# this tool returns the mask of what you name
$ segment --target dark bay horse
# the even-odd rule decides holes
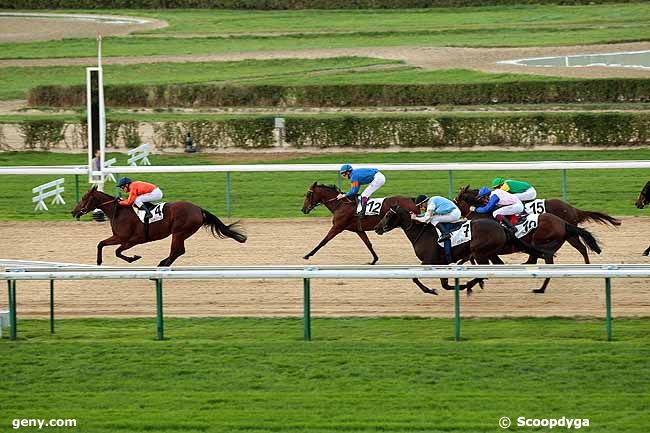
[[[602,251],[595,238],[589,231],[578,227],[553,214],[547,212],[539,215],[538,226],[520,240],[524,242],[540,248],[553,254],[542,256],[530,254],[528,260],[523,264],[536,264],[539,258],[544,258],[546,264],[554,263],[554,255],[566,241],[581,253],[586,264],[590,264],[587,251],[587,247],[598,254]],[[474,206],[478,207],[483,204],[477,197],[475,191],[467,187],[462,189],[455,200],[463,216],[469,219],[492,219],[491,213],[485,214],[470,212],[469,207]],[[550,282],[550,278],[546,278],[541,288],[532,290],[536,293],[543,293]],[[508,254],[516,251],[505,249],[498,254]]]
[[[530,254],[545,255],[544,251],[527,244],[506,232],[503,226],[494,220],[490,219],[471,220],[471,227],[472,239],[468,242],[456,246],[451,249],[451,257],[453,262],[468,261],[471,257],[479,264],[489,264],[491,258],[495,256],[497,252],[504,250],[512,251],[513,247]],[[390,208],[386,214],[376,226],[375,231],[380,235],[398,227],[402,229],[412,244],[416,255],[423,265],[444,265],[448,264],[443,248],[438,245],[438,234],[434,227],[429,223],[421,224],[413,221],[408,210],[397,205]],[[470,295],[473,285],[482,283],[482,278],[471,279],[467,284],[460,286],[461,290],[466,289]],[[437,294],[435,290],[427,287],[416,278],[412,280],[424,293]],[[441,286],[447,290],[454,290],[446,278],[441,280]]]
[[[635,203],[635,204],[638,209],[643,209],[650,201],[650,181],[648,181],[643,188],[640,193]],[[650,245],[643,253],[642,255],[646,256],[650,255]]]
[[[83,215],[95,209],[100,209],[106,214],[110,221],[113,235],[99,242],[97,246],[97,266],[102,264],[102,248],[109,245],[120,245],[115,251],[116,256],[130,263],[142,258],[136,255],[132,257],[124,256],[122,252],[136,245],[163,239],[172,234],[172,239],[170,255],[159,263],[158,266],[169,266],[180,256],[185,253],[184,241],[191,236],[202,226],[210,230],[215,237],[223,238],[229,237],[243,244],[247,239],[246,235],[239,230],[237,223],[226,225],[218,218],[209,212],[189,202],[172,202],[165,204],[163,210],[164,220],[150,224],[149,237],[145,241],[144,225],[130,206],[122,206],[118,204],[119,197],[114,197],[98,190],[95,186],[88,191],[74,209],[71,214],[78,219]]]
[[[306,214],[322,203],[333,214],[332,227],[320,243],[303,258],[307,260],[332,239],[345,230],[356,233],[371,253],[373,258],[371,264],[375,264],[379,259],[368,237],[365,232],[373,229],[390,207],[397,204],[415,213],[419,213],[412,198],[400,196],[388,197],[384,200],[378,216],[367,216],[360,220],[356,215],[357,204],[354,200],[346,198],[336,201],[336,196],[341,192],[336,186],[322,185],[315,182],[308,188],[301,211]]]
[[[546,212],[553,214],[559,217],[573,225],[578,225],[587,221],[591,221],[603,224],[609,224],[613,226],[621,226],[621,221],[605,213],[594,211],[588,211],[579,209],[566,202],[559,199],[546,199],[545,202]],[[462,188],[460,193],[467,193],[474,196],[478,196],[478,190],[471,189],[467,186]]]

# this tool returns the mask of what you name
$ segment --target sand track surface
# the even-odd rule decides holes
[[[320,241],[330,227],[330,219],[304,217],[293,220],[243,220],[250,241],[243,245],[230,240],[214,239],[202,229],[186,243],[187,254],[177,261],[177,265],[285,265],[318,264],[365,264],[371,257],[356,235],[347,232],[336,238],[307,263],[301,258]],[[297,316],[302,314],[302,280],[198,280],[165,282],[165,314],[171,316]],[[591,279],[554,279],[545,295],[532,294],[530,290],[541,284],[541,280],[487,280],[486,289],[462,300],[462,315],[470,316],[604,316],[604,281]],[[424,294],[408,280],[313,280],[312,285],[312,311],[315,316],[395,316],[408,315],[450,317],[453,311],[453,293],[442,291],[438,297]],[[111,234],[108,223],[80,222],[0,222],[0,240],[3,258],[94,264],[97,242]],[[152,316],[155,312],[155,290],[152,281],[126,281],[107,280],[103,281],[56,281],[56,317],[133,316]],[[592,254],[593,263],[650,263],[641,253],[647,247],[650,218],[626,218],[618,230],[592,224],[584,226],[596,235],[604,250],[602,256]],[[613,279],[613,312],[615,316],[650,316],[650,279]],[[43,282],[18,282],[18,317],[47,317],[49,302],[49,283]],[[418,264],[411,247],[400,230],[383,236],[369,235],[383,264]],[[170,239],[150,244],[137,246],[125,253],[144,256],[136,265],[153,266],[168,254]],[[579,254],[566,244],[558,254],[557,263],[582,263]],[[104,249],[105,265],[129,266],[114,256],[114,247]],[[522,263],[526,257],[519,254],[507,257],[509,263]],[[7,299],[4,295],[0,297],[0,307],[6,307]],[[438,282],[430,279],[427,284],[436,287]]]

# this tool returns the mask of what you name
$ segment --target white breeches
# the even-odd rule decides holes
[[[446,223],[455,222],[461,219],[461,213],[459,209],[456,209],[451,212],[447,214],[441,215],[433,215],[430,221],[431,225],[435,225],[438,223]]]
[[[495,219],[497,215],[502,215],[507,216],[519,214],[523,212],[524,208],[523,204],[520,202],[514,203],[516,204],[501,207],[492,212]]]
[[[535,200],[537,196],[536,190],[532,187],[521,193],[513,194],[514,195],[519,198],[522,202]]]
[[[374,177],[372,182],[365,188],[360,197],[364,197],[368,198],[378,189],[385,183],[385,176],[381,172],[377,172]]]
[[[135,200],[134,203],[137,207],[141,207],[143,203],[148,202],[159,201],[162,199],[163,195],[162,191],[158,187],[152,191],[152,192],[138,196]]]

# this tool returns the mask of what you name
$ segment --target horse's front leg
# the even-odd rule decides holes
[[[97,264],[98,266],[102,264],[103,260],[102,253],[102,251],[105,246],[112,245],[116,245],[121,243],[121,242],[120,238],[116,235],[114,235],[110,237],[101,241],[97,244]]]
[[[323,240],[311,251],[307,255],[303,256],[303,259],[307,260],[317,252],[321,248],[337,235],[343,231],[343,227],[339,226],[333,226],[329,231]]]
[[[434,289],[429,288],[422,283],[420,282],[418,278],[413,278],[412,280],[423,292],[429,294],[436,295],[438,294],[436,290]]]
[[[642,255],[645,256],[649,256],[650,254],[650,245],[643,253]]]
[[[374,250],[370,240],[369,239],[366,233],[362,231],[363,232],[357,232],[355,233],[359,236],[373,256],[373,261],[368,264],[373,265],[378,261],[378,257]]]
[[[131,243],[123,243],[116,249],[115,253],[117,257],[128,262],[129,263],[131,263],[141,258],[141,256],[135,255],[133,257],[129,257],[122,254],[122,252],[132,247],[137,244]]]
[[[441,281],[441,285],[443,289],[451,291],[451,290],[455,290],[455,286],[451,286],[448,281],[448,278],[441,278],[440,281]],[[466,287],[468,286],[466,285],[460,284],[459,286],[459,290],[464,290],[468,288],[468,295],[472,294],[471,293],[471,288]]]

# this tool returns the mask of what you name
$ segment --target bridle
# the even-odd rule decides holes
[[[322,202],[318,202],[314,204],[312,203],[314,190],[310,189],[309,189],[307,194],[307,198],[309,199],[310,206],[307,210],[307,212],[310,212],[317,207],[322,204]]]
[[[119,197],[114,197],[109,200],[102,202],[95,206],[89,206],[88,202],[86,206],[84,206],[79,210],[80,214],[80,215],[84,215],[88,213],[91,209],[88,208],[90,207],[94,208],[92,209],[100,208],[110,203],[115,202],[119,200]],[[95,200],[98,200],[93,196],[92,198]]]

